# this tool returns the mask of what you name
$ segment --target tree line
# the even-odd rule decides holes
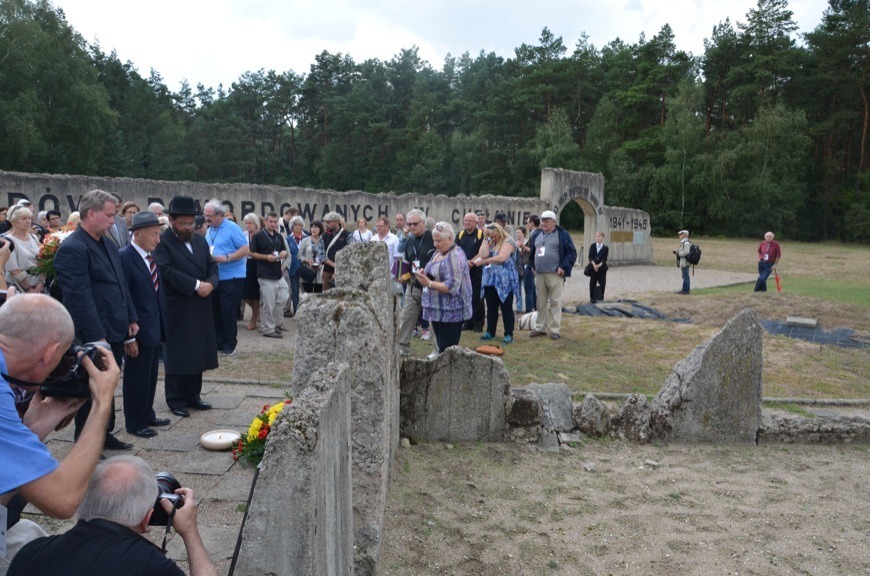
[[[5,170],[213,182],[239,182],[374,192],[538,196],[541,168],[554,167],[604,173],[607,203],[649,211],[657,229],[668,232],[685,226],[697,233],[758,236],[770,228],[789,238],[870,242],[870,200],[868,196],[868,69],[870,65],[870,0],[830,0],[815,30],[799,38],[786,0],[760,0],[741,21],[716,24],[699,57],[678,49],[670,25],[631,44],[618,38],[598,48],[583,34],[571,49],[545,27],[535,45],[520,44],[509,59],[490,53],[448,55],[439,69],[420,58],[416,47],[402,49],[390,60],[355,61],[349,54],[320,52],[307,72],[247,71],[227,88],[182,83],[177,93],[168,89],[157,70],[144,77],[133,64],[86,42],[48,0],[0,0],[0,167]],[[582,224],[579,214],[567,214],[568,223]]]

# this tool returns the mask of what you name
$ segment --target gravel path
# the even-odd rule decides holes
[[[649,265],[611,267],[608,271],[605,298],[610,299],[624,298],[652,292],[677,292],[681,286],[681,277],[679,269],[675,266],[670,267]],[[690,276],[692,289],[705,288],[753,282],[758,278],[755,274],[732,272],[696,267],[694,276]],[[566,291],[564,299],[566,303],[588,301],[588,278],[582,275],[583,267],[578,264],[574,270],[574,275],[566,282]]]

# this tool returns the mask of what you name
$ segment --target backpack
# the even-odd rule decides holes
[[[692,244],[689,251],[688,255],[686,257],[687,262],[693,266],[699,264],[701,258],[702,252],[699,246],[695,244]]]

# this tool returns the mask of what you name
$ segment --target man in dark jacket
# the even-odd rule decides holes
[[[216,338],[211,295],[218,282],[218,266],[210,254],[209,245],[203,237],[193,231],[195,216],[199,214],[192,197],[178,196],[171,201],[168,210],[170,227],[162,235],[154,254],[165,295],[166,345],[164,351],[166,401],[172,413],[184,417],[191,415],[187,409],[208,410],[212,406],[201,399],[202,372],[218,367]]]
[[[596,244],[589,247],[588,259],[591,266],[591,272],[589,286],[591,304],[603,300],[606,286],[607,260],[609,249],[604,243],[604,233],[599,230],[596,234]],[[597,286],[601,286],[600,293],[597,298],[595,291]]]
[[[540,215],[541,225],[540,232],[535,235],[530,260],[536,274],[536,285],[538,312],[537,329],[529,333],[532,338],[548,335],[555,341],[560,338],[562,295],[565,280],[569,277],[577,256],[576,249],[570,236],[565,229],[557,226],[555,212],[547,210]]]
[[[456,235],[456,243],[463,251],[467,259],[472,286],[472,318],[463,325],[463,330],[471,330],[482,333],[485,316],[484,300],[481,296],[482,268],[471,264],[479,253],[483,238],[483,230],[477,228],[477,214],[470,212],[464,216],[463,224],[464,228]]]
[[[134,340],[138,330],[138,318],[125,279],[117,245],[105,235],[115,223],[116,200],[113,194],[100,190],[92,190],[83,196],[79,205],[81,220],[80,227],[61,244],[54,261],[54,267],[58,282],[63,293],[63,303],[73,319],[76,337],[84,343],[104,342],[110,345],[117,364],[122,366],[125,342]],[[109,433],[115,425],[113,412],[110,418],[105,445],[108,449],[129,449],[133,445],[118,440]],[[90,411],[90,402],[86,402],[75,417],[75,437],[78,438]]]

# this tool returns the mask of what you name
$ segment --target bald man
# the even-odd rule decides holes
[[[463,218],[463,229],[456,235],[456,243],[463,251],[467,258],[472,285],[472,318],[463,325],[463,330],[473,330],[477,332],[482,332],[483,328],[485,312],[483,299],[481,297],[482,268],[473,265],[472,260],[478,255],[483,238],[483,230],[478,228],[478,216],[473,212],[469,212]]]
[[[105,370],[99,371],[87,357],[82,361],[87,371],[92,402],[89,415],[79,438],[66,458],[58,464],[43,442],[50,432],[82,406],[84,399],[44,397],[38,389],[69,349],[74,335],[73,321],[65,308],[54,299],[44,295],[28,294],[13,297],[0,308],[0,434],[0,504],[7,505],[16,493],[49,516],[64,519],[71,517],[81,501],[92,473],[100,458],[120,371],[111,353],[103,348],[98,348]],[[18,547],[10,547],[7,539],[7,557],[0,560],[0,567],[26,542],[17,541]],[[9,386],[11,382],[20,388],[18,394]],[[9,530],[10,537],[16,531],[17,525]],[[19,409],[24,410],[23,419],[19,417]]]

